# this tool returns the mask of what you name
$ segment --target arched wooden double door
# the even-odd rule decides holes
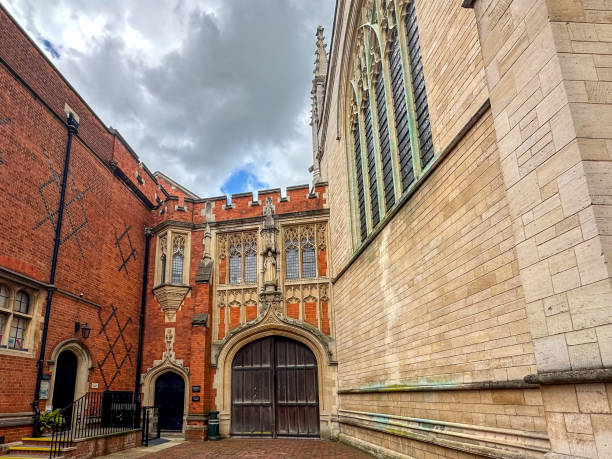
[[[319,437],[318,379],[316,359],[311,350],[302,343],[283,337],[271,336],[249,343],[238,351],[232,363],[232,400],[231,431],[233,435],[262,436]]]

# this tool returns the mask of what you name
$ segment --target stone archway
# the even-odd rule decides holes
[[[315,335],[303,328],[295,326],[276,320],[264,320],[256,325],[245,329],[230,338],[223,346],[218,355],[216,369],[213,382],[213,388],[216,392],[215,405],[219,412],[220,432],[221,436],[230,436],[231,425],[232,362],[239,350],[249,343],[265,337],[276,336],[289,338],[303,344],[314,354],[317,364],[317,374],[319,393],[319,411],[320,433],[321,438],[335,438],[338,432],[337,419],[337,391],[336,387],[337,373],[337,364],[331,360],[328,350]]]
[[[54,394],[57,371],[57,364],[60,354],[65,351],[71,352],[76,358],[77,362],[76,375],[74,387],[74,394],[73,399],[75,400],[81,397],[87,393],[89,389],[89,372],[93,367],[93,361],[90,353],[88,349],[82,342],[75,338],[64,341],[57,345],[53,351],[50,359],[48,363],[51,368],[51,381],[49,394]],[[50,396],[46,403],[46,410],[52,410],[52,396]]]
[[[155,406],[155,395],[158,379],[162,376],[168,373],[172,373],[176,374],[182,378],[184,383],[184,387],[183,404],[184,402],[183,412],[182,431],[185,432],[186,420],[189,410],[189,401],[188,397],[189,391],[189,377],[188,370],[184,367],[166,361],[165,363],[149,370],[142,379],[142,384],[143,406]]]
[[[317,366],[316,358],[311,350],[301,342],[289,338],[273,335],[248,343],[238,350],[232,363],[232,381],[231,434],[241,436],[278,437],[313,437],[318,438],[320,429]]]

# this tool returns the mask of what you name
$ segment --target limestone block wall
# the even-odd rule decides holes
[[[596,383],[543,386],[543,399],[553,453],[586,457],[609,457],[612,453],[612,417],[610,413],[610,367],[612,324],[610,269],[610,231],[612,172],[612,107],[610,78],[612,42],[612,3],[604,0],[546,0],[513,1],[479,0],[474,3],[483,52],[505,184],[507,188],[518,258],[539,375],[535,380],[552,383],[569,382]]]
[[[328,166],[332,271],[338,362],[339,425],[341,439],[391,454],[399,452],[418,457],[428,454],[450,457],[490,455],[541,457],[550,448],[540,387],[525,383],[522,378],[537,371],[515,246],[514,231],[497,143],[493,112],[486,109],[489,94],[475,14],[457,2],[416,0],[425,76],[438,166],[366,248],[354,253],[350,233],[350,205],[345,132],[347,69],[361,2],[339,1],[328,85],[325,155]]]

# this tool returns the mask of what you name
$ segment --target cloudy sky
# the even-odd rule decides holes
[[[201,196],[209,196],[310,182],[307,167],[311,164],[310,101],[316,26],[323,25],[330,37],[335,0],[84,0],[78,1],[0,0],[107,125],[114,127],[122,134],[151,170],[160,170]]]

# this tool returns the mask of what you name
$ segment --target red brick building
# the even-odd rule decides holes
[[[141,393],[144,405],[164,405],[159,417],[163,429],[184,431],[191,438],[204,438],[209,411],[220,410],[222,433],[236,432],[249,433],[248,418],[254,409],[267,414],[272,405],[265,402],[259,408],[245,408],[232,393],[231,384],[237,387],[258,370],[231,375],[232,362],[240,349],[248,348],[248,359],[276,357],[275,349],[286,351],[283,371],[269,366],[257,377],[302,377],[312,382],[307,402],[293,411],[307,417],[309,425],[288,421],[292,408],[285,405],[286,433],[317,437],[330,420],[334,373],[333,328],[328,276],[326,183],[288,188],[285,196],[277,189],[204,200],[160,173],[151,173],[118,132],[103,123],[4,9],[0,8],[0,259],[0,436],[6,444],[32,433],[35,412],[59,408],[89,392],[129,391]],[[241,368],[266,365],[245,359]],[[240,423],[231,424],[232,413],[243,417]],[[280,403],[278,394],[267,394],[268,400]]]

